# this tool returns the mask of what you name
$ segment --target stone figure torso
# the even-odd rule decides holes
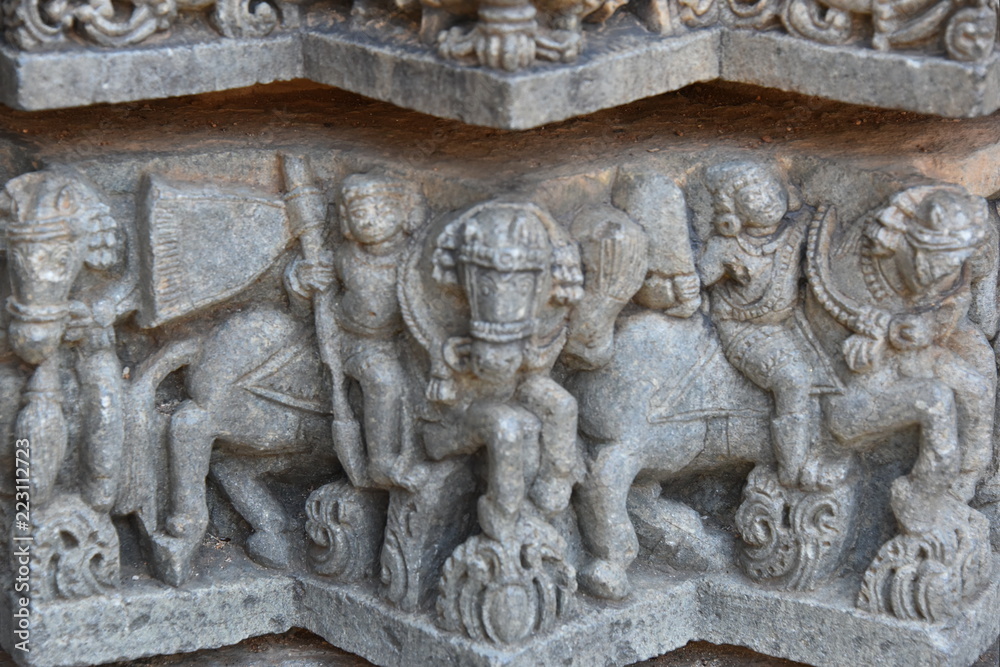
[[[340,306],[340,324],[351,333],[364,336],[384,338],[393,336],[403,329],[403,320],[396,295],[397,253],[391,252],[383,256],[376,255],[361,249],[357,244],[351,243],[339,247],[336,257],[337,269],[343,288]]]

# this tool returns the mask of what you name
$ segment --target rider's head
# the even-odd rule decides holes
[[[386,176],[371,174],[354,174],[347,177],[342,184],[339,210],[344,237],[364,245],[381,243],[391,239],[404,230],[409,213],[408,208],[410,193],[405,183]]]
[[[714,198],[715,218],[714,223],[718,233],[728,236],[734,236],[744,231],[752,233],[770,233],[777,228],[790,208],[789,191],[782,179],[771,168],[759,163],[748,161],[737,161],[711,166],[706,171],[707,186]]]

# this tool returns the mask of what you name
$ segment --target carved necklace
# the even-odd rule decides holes
[[[789,221],[785,220],[773,234],[758,237],[747,234],[739,234],[735,237],[741,249],[748,254],[757,257],[774,254],[783,244],[784,239],[783,237],[789,228]]]

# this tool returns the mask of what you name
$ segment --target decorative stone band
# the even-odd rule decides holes
[[[23,242],[39,242],[53,240],[67,240],[72,239],[75,219],[67,217],[56,217],[40,221],[15,222],[9,223],[6,227],[7,240],[12,243]]]
[[[547,248],[534,248],[512,247],[497,248],[474,242],[465,242],[459,255],[459,260],[464,263],[475,264],[479,266],[504,272],[537,271],[543,271],[548,268],[551,261],[551,251]]]
[[[473,338],[493,343],[506,343],[515,342],[527,338],[533,331],[535,323],[531,320],[524,320],[513,322],[491,322],[479,320],[473,320],[470,324],[470,334]]]
[[[893,41],[930,12],[945,17],[917,43],[869,42],[852,27],[848,40],[833,41],[802,30],[802,18],[832,11],[822,0],[763,0],[755,4],[721,0],[699,1],[696,26],[683,18],[693,12],[682,2],[679,16],[670,16],[674,4],[663,0],[629,3],[636,16],[623,15],[596,30],[574,26],[541,29],[558,17],[539,3],[474,2],[478,22],[455,28],[465,49],[443,52],[416,30],[401,35],[322,16],[318,5],[302,18],[298,5],[279,1],[251,4],[245,0],[198,0],[198,12],[213,6],[206,25],[177,16],[195,11],[193,5],[136,0],[107,16],[103,3],[58,2],[59,16],[36,0],[10,0],[3,17],[7,48],[0,48],[0,66],[11,73],[0,84],[0,104],[30,110],[152,99],[230,89],[279,80],[306,78],[440,117],[505,129],[527,129],[715,79],[773,87],[858,104],[955,117],[988,115],[1000,107],[995,81],[1000,74],[1000,55],[996,51],[996,3],[970,6],[965,0],[909,10],[898,0],[885,3],[899,15]],[[875,25],[870,13],[851,11],[845,26]],[[517,48],[517,53],[497,53],[476,68],[474,53]],[[748,20],[740,15],[759,5],[763,15]],[[518,70],[516,77],[496,69],[495,61]],[[377,9],[387,26],[392,18],[385,9]],[[584,55],[574,65],[564,66],[578,52]],[[664,5],[658,11],[644,11],[640,6]],[[157,77],[137,75],[154,70]]]
[[[18,322],[33,324],[51,323],[63,321],[69,314],[69,302],[53,305],[29,304],[21,303],[12,297],[8,297],[6,304],[6,310]]]

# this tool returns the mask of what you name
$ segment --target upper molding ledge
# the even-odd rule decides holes
[[[996,51],[998,0],[360,0],[300,5],[277,0],[38,0],[4,0],[4,43],[0,48],[0,102],[19,109],[36,110],[194,94],[303,77],[430,114],[496,128],[526,129],[714,79],[761,85],[853,103],[953,117],[986,115],[1000,108],[1000,54]]]

